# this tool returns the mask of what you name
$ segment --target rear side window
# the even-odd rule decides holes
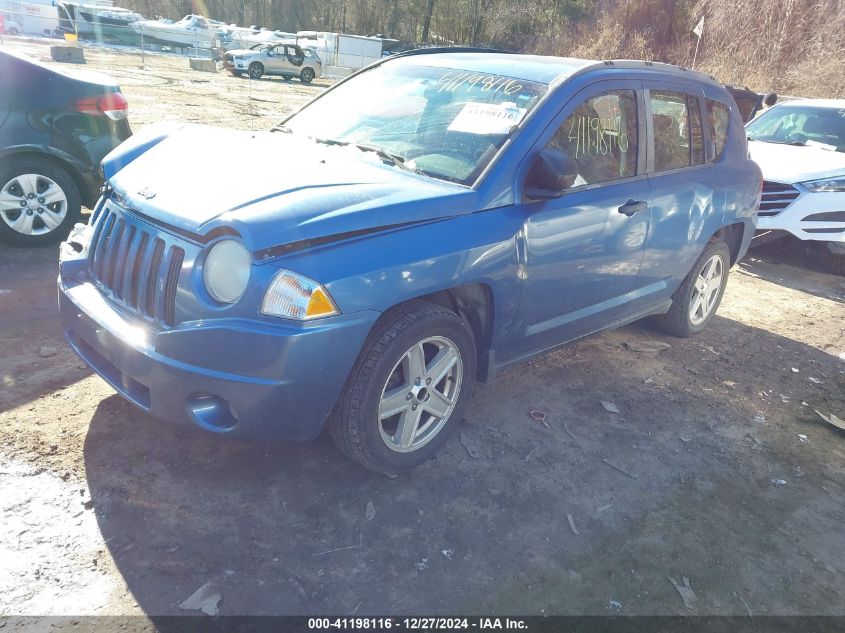
[[[686,167],[690,165],[690,125],[687,104],[687,97],[684,93],[659,90],[651,90],[650,95],[654,135],[654,171],[664,171]]]
[[[613,90],[587,99],[571,114],[556,132],[547,147],[566,152],[576,164],[579,173],[572,187],[611,181],[636,176],[638,136],[636,92],[632,90]]]
[[[730,114],[729,108],[722,103],[714,100],[706,99],[706,106],[708,117],[708,122],[711,141],[713,142],[715,151],[713,160],[718,160],[722,155],[727,139],[727,132]]]

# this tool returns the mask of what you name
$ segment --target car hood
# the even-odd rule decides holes
[[[231,54],[233,56],[246,56],[259,54],[263,51],[258,50],[244,49],[232,49],[226,51],[227,54]]]
[[[382,162],[375,154],[362,152],[352,147],[326,146],[304,137],[280,132],[245,132],[189,124],[172,133],[123,166],[108,182],[129,208],[156,221],[202,237],[219,230],[237,231],[252,251],[302,241],[370,231],[456,216],[477,208],[476,190],[422,176]]]
[[[791,184],[800,182],[845,175],[845,153],[832,151],[811,146],[797,146],[756,141],[749,141],[748,144],[751,157],[760,167],[765,180]]]

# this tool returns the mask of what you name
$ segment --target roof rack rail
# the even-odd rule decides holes
[[[385,59],[408,56],[429,54],[446,53],[491,53],[514,54],[519,54],[514,51],[480,46],[448,46],[446,47],[441,46],[437,47],[422,47],[390,55]]]

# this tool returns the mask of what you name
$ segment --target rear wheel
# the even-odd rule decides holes
[[[250,78],[255,80],[259,79],[263,76],[264,72],[264,66],[260,63],[254,62],[249,65],[248,72]]]
[[[310,84],[315,77],[315,73],[313,69],[309,68],[304,68],[300,74],[300,79],[303,84]]]
[[[725,291],[730,265],[730,252],[727,245],[722,241],[711,241],[699,258],[672,298],[672,306],[667,313],[657,318],[657,322],[661,328],[672,334],[682,337],[689,337],[703,330],[714,317]]]
[[[460,316],[438,304],[416,301],[386,313],[373,331],[351,373],[329,422],[330,433],[337,447],[353,460],[372,470],[388,474],[396,474],[410,470],[432,457],[443,444],[459,421],[464,407],[470,396],[476,369],[475,347],[470,329]]]
[[[81,216],[81,197],[78,187],[66,170],[44,159],[28,157],[0,167],[0,242],[23,246],[36,246],[54,243],[67,236],[73,223]]]

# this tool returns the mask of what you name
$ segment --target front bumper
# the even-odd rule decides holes
[[[290,322],[269,323],[265,320],[227,319],[198,320],[162,330],[127,313],[103,295],[87,273],[87,254],[68,242],[61,244],[58,298],[65,338],[78,355],[128,401],[159,418],[233,436],[255,439],[312,439],[319,434],[338,397],[378,312],[365,312],[343,315],[304,325]]]
[[[797,186],[793,186],[801,193],[789,205],[775,215],[760,215],[757,224],[757,231],[785,231],[802,240],[816,240],[845,243],[845,193],[833,192],[811,193]]]

